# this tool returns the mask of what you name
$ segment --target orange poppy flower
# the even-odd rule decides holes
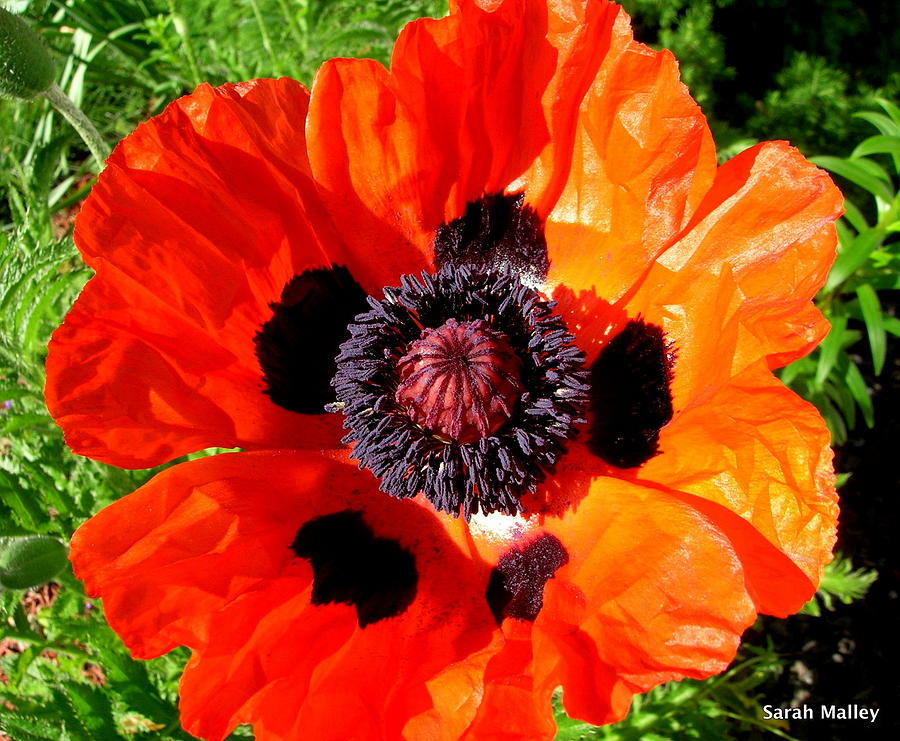
[[[253,722],[258,739],[540,739],[555,732],[549,698],[560,685],[569,714],[602,725],[624,717],[632,696],[668,680],[723,671],[757,612],[786,616],[811,597],[831,552],[837,511],[828,435],[819,414],[775,379],[772,370],[811,351],[828,327],[811,302],[833,259],[841,197],[828,177],[785,143],[762,143],[718,167],[707,123],[679,79],[674,58],[634,42],[626,14],[612,3],[579,0],[457,0],[447,18],[414,22],[401,31],[389,71],[373,61],[337,59],[323,65],[310,91],[288,78],[197,89],[120,142],[78,218],[75,242],[96,273],[51,341],[46,399],[74,451],[117,466],[145,468],[212,445],[245,449],[173,466],[84,524],[73,537],[72,560],[90,595],[102,597],[109,622],[137,657],[154,657],[181,643],[193,650],[180,687],[184,728],[203,739],[223,739],[237,723]]]

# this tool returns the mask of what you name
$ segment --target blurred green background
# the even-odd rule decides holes
[[[900,405],[897,302],[900,163],[900,4],[893,0],[626,0],[638,40],[676,53],[685,79],[711,121],[721,161],[762,139],[787,139],[835,174],[848,199],[839,228],[841,254],[818,302],[834,328],[817,352],[782,371],[783,380],[821,409],[837,444],[844,508],[840,545],[845,552],[829,569],[819,594],[798,618],[758,622],[730,671],[705,682],[670,683],[638,699],[626,722],[598,730],[567,718],[555,698],[560,739],[706,739],[890,737],[890,715],[875,728],[811,725],[763,719],[759,706],[796,701],[892,703],[898,687],[883,680],[898,661],[896,629],[897,555],[892,539],[897,477],[890,465],[900,434],[894,417]],[[151,662],[133,662],[68,569],[62,547],[76,527],[98,509],[140,485],[153,471],[125,472],[70,455],[42,405],[43,363],[47,339],[89,275],[72,246],[71,229],[76,211],[99,170],[83,141],[42,96],[29,101],[0,99],[0,496],[0,728],[14,740],[189,739],[179,726],[175,703],[184,650]],[[199,83],[288,75],[308,84],[321,61],[332,56],[369,56],[387,63],[397,30],[415,17],[444,15],[447,3],[440,0],[18,0],[4,4],[41,34],[55,62],[56,82],[96,125],[107,147]],[[250,729],[237,729],[234,737],[252,737]]]

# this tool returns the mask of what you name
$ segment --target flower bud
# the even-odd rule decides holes
[[[67,558],[67,547],[56,538],[44,535],[29,535],[12,537],[0,538],[0,588],[23,589],[43,584],[49,581],[65,567]]]
[[[52,84],[54,77],[53,63],[40,37],[25,20],[0,7],[0,95],[14,98],[29,99],[44,91]]]

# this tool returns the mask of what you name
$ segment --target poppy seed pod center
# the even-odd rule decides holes
[[[503,333],[492,330],[484,320],[460,322],[451,317],[441,327],[424,329],[420,338],[410,344],[407,353],[398,363],[399,383],[395,398],[415,423],[433,432],[435,436],[448,442],[469,443],[487,437],[500,429],[511,417],[522,391],[520,379],[521,361]]]

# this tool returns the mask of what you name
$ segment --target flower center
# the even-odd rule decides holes
[[[505,335],[491,329],[485,320],[459,322],[451,318],[438,328],[426,328],[418,339],[409,345],[407,352],[398,362],[399,382],[395,398],[398,404],[405,408],[413,422],[433,432],[443,442],[470,443],[489,436],[498,431],[511,417],[522,391],[520,379],[521,363]]]
[[[350,338],[341,345],[333,385],[337,402],[327,408],[342,412],[353,457],[380,479],[381,490],[399,498],[415,497],[421,492],[438,510],[468,518],[476,512],[514,514],[522,510],[521,496],[536,489],[556,464],[586,411],[589,389],[583,355],[552,304],[505,268],[495,271],[450,265],[433,273],[403,276],[400,287],[385,287],[382,301],[369,297],[370,311],[358,315],[349,327]]]

